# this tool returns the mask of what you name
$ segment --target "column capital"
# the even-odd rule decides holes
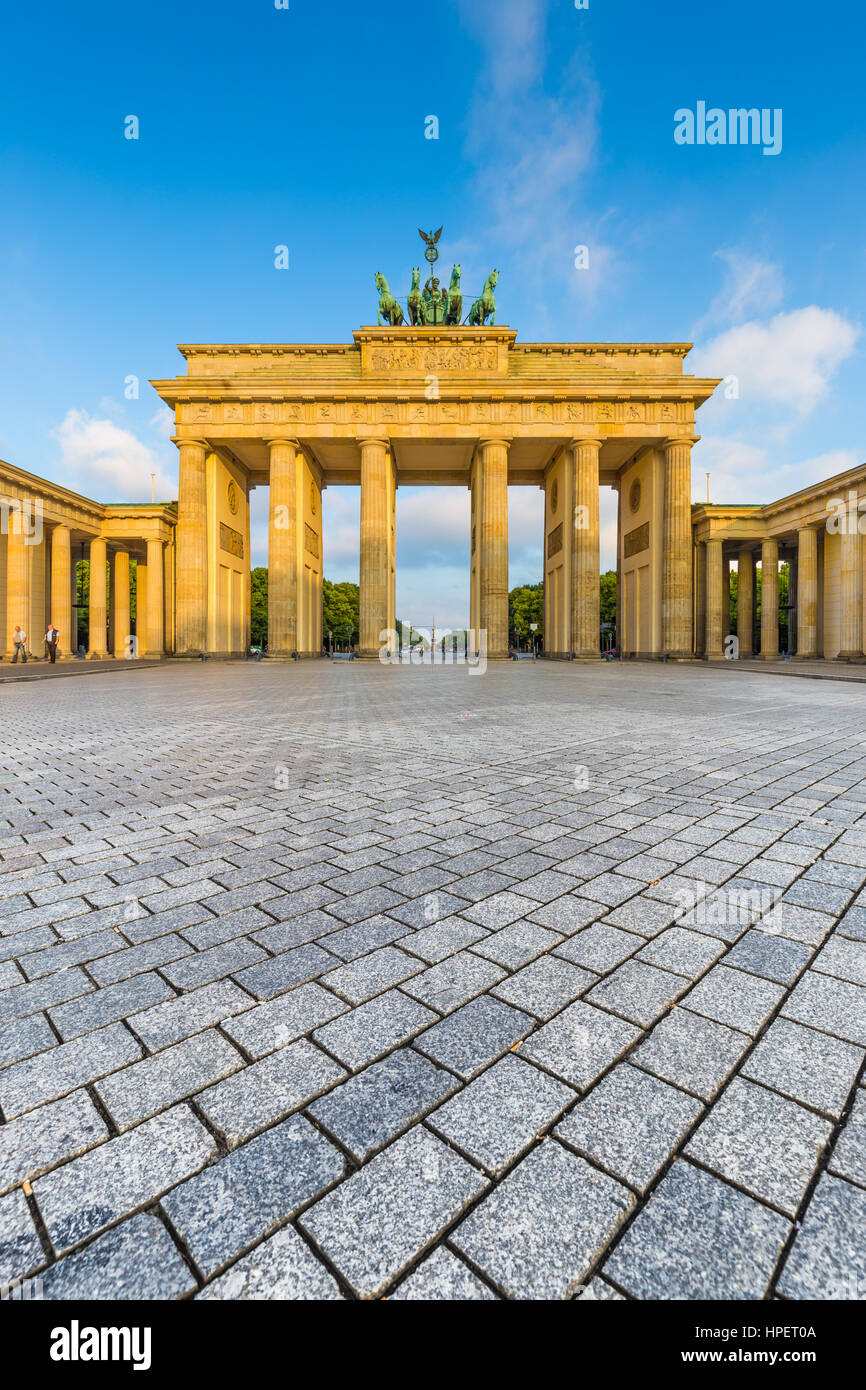
[[[479,438],[478,443],[478,448],[485,448],[491,446],[500,446],[509,449],[513,439],[499,436],[489,437]]]
[[[362,449],[366,446],[374,446],[386,449],[390,449],[390,440],[385,438],[375,437],[361,437],[357,438],[358,446]]]
[[[266,442],[269,450],[276,446],[282,446],[293,447],[297,449],[301,448],[299,441],[295,438],[281,437],[276,438],[269,438]]]
[[[205,439],[197,437],[186,437],[172,436],[172,440],[179,449],[186,445],[202,448],[206,450],[211,447]]]
[[[678,445],[686,445],[690,447],[696,444],[700,440],[701,436],[693,435],[685,435],[681,436],[672,436],[662,441],[662,448],[666,451]]]
[[[603,441],[595,437],[587,436],[589,437],[573,437],[569,443],[569,448],[576,448],[584,446],[594,446],[601,449]]]

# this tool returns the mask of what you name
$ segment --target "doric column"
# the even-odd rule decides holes
[[[133,651],[136,656],[143,656],[147,649],[147,635],[146,631],[147,619],[148,589],[148,568],[146,562],[137,561],[135,569],[136,604],[136,618],[135,622],[136,636],[135,644]]]
[[[12,634],[16,624],[28,632],[28,650],[32,650],[33,635],[29,631],[29,558],[22,518],[10,510],[8,523],[6,605],[6,630],[2,638],[6,656],[9,660],[14,654]]]
[[[480,521],[480,628],[487,631],[487,659],[507,658],[509,650],[508,615],[508,504],[507,499],[509,442],[495,439],[481,441],[479,445],[479,474],[481,494]]]
[[[71,538],[69,526],[59,525],[54,528],[51,539],[51,590],[49,619],[60,632],[58,659],[74,654],[77,644],[77,634],[72,634],[71,571]]]
[[[382,644],[380,634],[388,628],[388,594],[390,578],[389,542],[390,512],[388,442],[380,439],[365,439],[360,442],[361,456],[360,555],[360,588],[359,655],[364,658],[377,658]]]
[[[163,542],[158,539],[147,539],[147,571],[148,575],[144,629],[146,653],[152,657],[164,656],[164,573]]]
[[[176,571],[177,656],[198,656],[205,650],[207,617],[207,523],[206,446],[202,440],[182,440],[178,444],[180,458],[179,471],[178,518],[176,530],[177,556]]]
[[[762,544],[761,631],[761,644],[760,659],[765,660],[779,660],[778,631],[778,542],[773,539],[765,539]]]
[[[599,581],[600,573],[599,546],[599,456],[601,441],[594,439],[579,439],[572,442],[573,491],[574,501],[572,544],[572,601],[571,648],[575,659],[599,659],[600,605]]]
[[[845,519],[845,524],[840,534],[840,651],[837,660],[851,662],[860,662],[864,661],[863,644],[862,607],[863,601],[861,539],[859,528],[859,517],[856,506],[850,506]]]
[[[298,650],[298,533],[297,458],[299,446],[296,441],[279,439],[270,442],[270,501],[268,547],[268,657],[288,658]]]
[[[124,659],[130,656],[129,638],[130,634],[130,558],[127,551],[117,550],[114,559],[114,626],[112,634],[113,654],[115,659]]]
[[[664,445],[666,467],[665,476],[663,547],[663,650],[669,657],[686,658],[692,656],[692,539],[691,512],[691,448],[695,441],[694,437],[670,438]]]
[[[89,617],[88,658],[92,660],[103,660],[107,657],[106,644],[107,608],[107,565],[106,542],[101,538],[94,538],[90,540],[89,555]]]
[[[709,539],[706,544],[706,586],[707,592],[706,615],[706,660],[724,660],[724,629],[725,625],[724,604],[724,569],[722,540]]]
[[[706,543],[699,542],[694,545],[694,572],[693,576],[695,621],[694,632],[695,656],[707,657],[707,550]]]
[[[755,583],[754,558],[751,549],[742,546],[738,554],[737,603],[737,633],[739,658],[745,660],[751,659],[754,647],[753,609],[753,600]]]

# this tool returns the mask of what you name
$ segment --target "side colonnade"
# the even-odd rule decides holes
[[[170,504],[112,506],[95,502],[0,461],[0,621],[3,625],[0,651],[7,661],[14,655],[14,628],[27,632],[27,656],[41,658],[45,653],[43,639],[50,623],[58,630],[57,661],[70,660],[79,654],[79,628],[89,635],[84,654],[92,660],[164,657],[174,648],[175,508]],[[86,604],[78,602],[77,566],[81,560],[89,561],[89,591]],[[131,620],[131,561],[135,562],[136,619]]]

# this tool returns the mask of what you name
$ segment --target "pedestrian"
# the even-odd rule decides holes
[[[18,625],[16,625],[12,635],[12,641],[14,649],[14,653],[12,659],[12,665],[17,662],[19,654],[23,657],[24,665],[27,661],[27,633]]]
[[[59,630],[50,622],[44,638],[45,644],[49,654],[51,663],[54,664],[56,660],[58,639],[59,639]]]

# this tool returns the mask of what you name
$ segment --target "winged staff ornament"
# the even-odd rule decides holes
[[[398,328],[405,325],[407,315],[411,326],[458,326],[467,321],[471,325],[482,326],[495,324],[495,298],[493,292],[498,280],[498,271],[494,270],[487,278],[482,293],[473,303],[467,320],[463,316],[463,298],[460,285],[461,267],[456,263],[452,268],[449,288],[441,287],[434,270],[440,254],[437,245],[444,229],[442,225],[437,231],[426,232],[419,228],[419,235],[425,244],[424,254],[430,272],[422,290],[420,280],[420,267],[413,268],[411,287],[406,300],[401,302],[391,293],[387,280],[381,272],[377,272],[375,279],[379,294],[378,323]]]

